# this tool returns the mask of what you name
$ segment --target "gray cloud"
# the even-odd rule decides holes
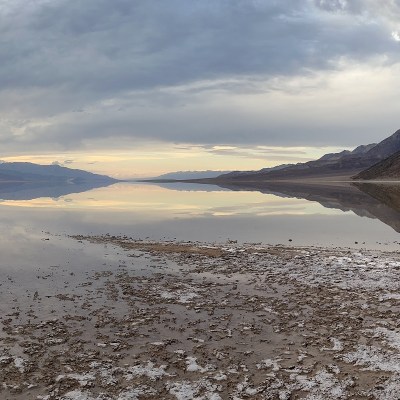
[[[387,27],[377,24],[372,20],[351,20],[353,13],[344,14],[339,19],[330,13],[318,12],[318,8],[333,10],[346,1],[319,1],[319,7],[313,8],[308,1],[289,0],[273,1],[223,0],[192,2],[173,0],[166,2],[159,0],[87,0],[83,2],[67,0],[56,0],[32,9],[17,7],[11,17],[2,23],[3,44],[0,55],[2,62],[0,81],[2,87],[70,87],[87,96],[87,92],[113,94],[117,91],[172,85],[200,79],[212,79],[241,74],[297,74],[299,69],[328,67],[337,56],[366,57],[383,52],[397,56],[398,49],[387,34]]]
[[[254,146],[250,147],[244,145],[237,148],[221,148],[218,146],[215,148],[209,146],[205,148],[208,152],[215,155],[232,156],[239,158],[257,159],[267,161],[273,161],[277,160],[279,161],[302,162],[310,160],[306,156],[305,152],[300,150],[280,149],[282,150],[263,148],[265,149],[255,148]]]
[[[232,94],[236,96],[270,92],[285,92],[294,96],[320,88],[325,84],[323,79],[310,80],[309,87],[285,85],[284,80],[302,76],[313,77],[324,71],[340,71],[344,61],[367,64],[379,58],[382,65],[389,66],[399,62],[399,45],[390,34],[398,28],[400,2],[393,0],[374,1],[370,0],[212,0],[193,1],[181,0],[85,0],[39,0],[28,4],[22,0],[3,0],[0,4],[0,142],[5,150],[29,144],[38,148],[61,149],[95,145],[96,139],[135,138],[190,143],[248,143],[272,145],[325,144],[348,144],[349,131],[354,132],[359,122],[337,123],[321,132],[322,123],[314,117],[300,116],[292,123],[281,113],[265,111],[268,118],[261,120],[228,104],[209,106],[210,98],[214,101],[220,94],[222,103]],[[330,133],[344,128],[343,136]],[[367,139],[373,135],[371,126]]]

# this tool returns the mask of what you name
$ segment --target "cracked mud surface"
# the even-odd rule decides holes
[[[180,243],[176,242],[152,243],[111,236],[93,237],[74,237],[81,247],[93,246],[104,253],[104,262],[72,270],[67,262],[33,269],[22,281],[17,273],[9,270],[1,272],[0,399],[76,399],[80,400],[185,399],[398,399],[400,391],[400,254],[340,249],[265,247],[258,245]]]

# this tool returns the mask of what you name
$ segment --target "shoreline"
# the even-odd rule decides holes
[[[397,317],[400,310],[400,257],[399,252],[340,248],[265,246],[259,244],[170,242],[150,242],[106,235],[102,236],[73,236],[82,249],[92,248],[103,255],[104,263],[72,272],[68,264],[43,268],[29,287],[21,288],[16,277],[11,276],[3,283],[2,328],[1,376],[3,384],[0,395],[8,399],[74,400],[133,399],[292,399],[396,399],[400,390],[400,324]]]

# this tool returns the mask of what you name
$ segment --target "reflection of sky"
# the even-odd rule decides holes
[[[32,247],[32,243],[38,243],[37,249],[40,250],[41,239],[46,231],[56,234],[122,234],[137,238],[213,241],[224,241],[234,239],[245,242],[262,242],[268,244],[319,245],[361,246],[364,241],[371,248],[383,247],[376,242],[389,243],[382,248],[397,248],[398,244],[392,244],[399,236],[394,230],[377,219],[362,218],[351,212],[345,212],[332,208],[325,208],[316,202],[255,192],[237,192],[221,191],[213,192],[169,190],[152,185],[136,184],[117,184],[112,186],[77,194],[71,194],[56,199],[44,198],[28,201],[3,201],[0,206],[0,250],[17,259],[25,254],[31,254],[35,250],[24,251],[25,247]],[[59,243],[63,243],[61,235]]]
[[[184,218],[200,217],[205,215],[228,216],[251,215],[255,216],[268,215],[298,215],[319,213],[324,214],[339,214],[338,210],[324,208],[318,203],[302,199],[288,198],[283,198],[273,195],[247,191],[236,192],[226,191],[182,191],[172,190],[152,185],[138,184],[125,184],[121,183],[83,193],[71,194],[54,199],[50,198],[42,198],[26,201],[11,200],[2,202],[3,206],[9,206],[31,208],[72,209],[83,210],[88,209],[92,211],[101,210],[107,210],[115,212],[122,211],[136,214],[139,219],[169,219],[177,217]]]

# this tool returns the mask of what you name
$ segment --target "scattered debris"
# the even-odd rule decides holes
[[[9,270],[2,281],[1,305],[0,398],[20,400],[30,398],[40,400],[112,400],[175,399],[179,400],[262,399],[332,399],[365,398],[389,400],[397,399],[400,388],[400,325],[397,317],[400,310],[400,262],[398,254],[361,250],[285,247],[254,244],[243,245],[233,242],[222,245],[194,243],[150,243],[109,236],[99,237],[75,237],[82,243],[89,241],[103,246],[109,261],[106,265],[93,265],[93,269],[69,270],[68,262],[38,271],[36,280],[23,288]]]

